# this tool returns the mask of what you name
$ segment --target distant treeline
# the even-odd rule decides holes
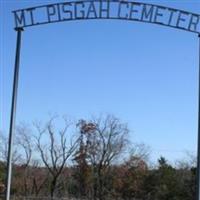
[[[195,164],[191,162],[180,161],[176,166],[170,165],[164,157],[160,157],[156,166],[152,167],[148,162],[149,150],[144,144],[140,145],[130,142],[129,137],[129,130],[126,124],[123,123],[118,119],[111,115],[87,120],[81,120],[74,124],[65,118],[62,127],[56,126],[57,118],[53,117],[44,124],[38,123],[34,123],[34,129],[24,124],[17,126],[13,157],[13,165],[12,188],[11,192],[13,196],[33,197],[66,198],[88,199],[95,200],[108,200],[112,199],[127,200],[195,200],[195,183],[196,171]],[[0,169],[0,191],[3,196],[5,189],[7,148],[7,139],[1,134],[0,152],[1,156]]]

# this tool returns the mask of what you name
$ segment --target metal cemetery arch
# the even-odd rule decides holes
[[[77,20],[106,19],[113,19],[134,21],[150,23],[166,26],[183,30],[199,34],[200,32],[200,15],[193,13],[185,11],[167,7],[156,5],[151,4],[128,1],[108,0],[87,0],[83,1],[76,1],[66,2],[54,4],[45,5],[23,9],[13,11],[15,19],[15,28],[23,28],[33,26],[42,25],[50,23],[62,22],[67,21]],[[38,14],[44,14],[43,19],[37,19]]]
[[[200,15],[185,11],[158,5],[130,1],[128,0],[84,0],[82,1],[75,1],[52,4],[45,5],[23,9],[13,11],[15,22],[15,29],[17,32],[17,38],[16,51],[14,75],[13,86],[11,110],[9,135],[8,158],[6,190],[6,200],[10,200],[10,187],[11,183],[12,161],[12,146],[13,134],[15,126],[17,96],[20,57],[21,41],[21,34],[24,29],[33,26],[67,21],[101,19],[111,19],[126,20],[140,22],[150,23],[169,27],[194,33],[199,37],[199,55],[200,53]],[[197,177],[196,200],[200,200],[200,54],[199,57],[199,72],[198,107],[198,129],[197,164]]]

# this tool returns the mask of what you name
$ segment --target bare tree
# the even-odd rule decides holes
[[[3,133],[1,131],[0,134],[0,157],[2,162],[6,163],[7,159],[7,147],[8,147],[7,143],[7,139]]]
[[[7,162],[8,152],[8,139],[4,133],[0,132],[0,156],[1,162],[2,160],[6,167]],[[17,150],[17,144],[16,140],[14,140],[13,147],[13,152],[12,161],[14,164],[20,161],[20,155],[18,151]]]
[[[0,160],[1,168],[0,170],[3,175],[1,181],[5,183],[1,185],[2,191],[4,191],[5,190],[6,172],[8,168],[7,166],[8,152],[8,139],[6,135],[4,133],[0,132]],[[13,167],[14,169],[16,165],[20,163],[21,159],[21,156],[18,150],[18,144],[17,146],[16,136],[14,139],[12,151],[12,161]]]
[[[97,199],[97,196],[100,200],[104,199],[106,191],[106,182],[109,180],[107,175],[111,166],[119,157],[123,153],[127,146],[128,141],[127,138],[129,131],[126,124],[122,124],[116,117],[109,115],[105,117],[94,118],[88,122],[82,120],[80,124],[79,124],[81,132],[84,132],[86,139],[87,159],[90,166],[91,164],[93,171],[93,199]]]
[[[37,148],[40,154],[41,158],[42,161],[48,170],[50,175],[51,175],[50,190],[50,195],[52,199],[54,197],[59,178],[62,173],[67,161],[75,150],[77,146],[77,141],[78,139],[73,142],[73,140],[69,141],[69,136],[67,137],[69,134],[69,129],[71,125],[66,119],[64,120],[65,124],[63,129],[56,132],[54,125],[55,116],[54,118],[53,116],[46,124],[42,129],[41,126],[37,124],[36,127],[39,134],[36,138],[36,142]]]
[[[16,133],[16,142],[21,149],[22,151],[21,153],[24,155],[21,155],[21,163],[26,169],[29,166],[32,158],[33,150],[33,140],[31,130],[28,126],[29,125],[23,124],[19,124],[21,125],[17,126]]]
[[[27,124],[21,123],[18,127],[17,125],[16,134],[16,142],[18,146],[18,152],[20,152],[21,156],[20,163],[17,163],[20,165],[20,169],[19,170],[21,173],[21,178],[20,176],[21,181],[20,181],[22,184],[21,193],[26,196],[30,194],[31,190],[31,185],[30,181],[31,173],[31,162],[33,154],[33,140],[31,130]],[[18,186],[19,188],[19,185]]]
[[[41,164],[38,160],[34,160],[32,163],[31,172],[31,194],[37,197],[41,192],[44,195],[48,189],[45,187],[47,187],[47,183],[49,178],[49,172],[45,167],[41,166]]]
[[[146,145],[143,143],[133,143],[131,146],[128,157],[128,163],[132,165],[132,167],[138,167],[139,164],[144,163],[148,163],[149,159],[149,158],[151,151],[150,147]]]

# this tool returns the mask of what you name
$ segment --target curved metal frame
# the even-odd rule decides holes
[[[162,6],[153,4],[138,2],[126,0],[85,0],[81,1],[71,1],[67,2],[59,3],[44,5],[17,10],[13,11],[13,12],[15,19],[15,28],[22,28],[41,25],[53,23],[55,23],[67,21],[84,20],[103,19],[124,20],[140,22],[155,24],[163,26],[167,26],[169,27],[178,29],[195,33],[200,34],[200,16],[199,14],[186,11],[180,9],[176,9],[169,7]],[[110,15],[106,17],[98,16],[100,17],[80,17],[62,18],[61,20],[61,16],[58,16],[58,20],[52,20],[52,21],[48,19],[49,16],[46,16],[47,18],[45,21],[38,20],[37,22],[33,22],[34,17],[34,13],[39,9],[46,8],[48,11],[48,8],[55,8],[59,10],[57,14],[60,15],[60,11],[60,6],[74,6],[80,4],[84,5],[83,10],[85,8],[85,4],[94,4],[94,6],[96,2],[101,4],[105,3],[109,4],[109,9],[108,11]],[[145,20],[142,18],[134,18],[129,16],[123,17],[119,16],[119,12],[114,15],[109,12],[112,10],[112,4],[118,4],[118,10],[122,4],[126,4],[127,9],[131,9],[130,12],[136,13],[140,10],[135,10],[134,6],[141,6],[144,8],[150,7],[153,8],[153,16],[162,17],[167,17],[163,15],[165,14],[159,12],[159,9],[163,11],[167,10],[171,13],[169,17],[169,23],[166,23],[159,21],[156,19]],[[173,20],[172,18],[174,18],[174,13],[176,13],[179,15],[175,17],[177,18],[183,22],[187,20],[183,18],[181,18],[181,14],[190,16],[192,21],[192,17],[194,17],[198,18],[196,24],[198,23],[199,27],[194,29],[178,26],[175,22],[175,25],[170,25]],[[23,25],[18,25],[17,20],[18,14],[21,13],[24,18],[27,11],[31,20],[28,21],[32,22],[28,24],[24,23]],[[65,13],[74,12],[76,11],[66,10],[61,10]],[[188,24],[192,23],[193,24],[191,20]],[[50,13],[45,13],[48,14]]]

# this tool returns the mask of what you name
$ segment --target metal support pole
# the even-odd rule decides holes
[[[198,76],[198,134],[197,151],[197,171],[196,175],[197,173],[196,192],[196,200],[200,200],[200,34],[198,35],[199,43],[199,50],[198,55],[199,59],[198,63],[199,61]]]
[[[12,153],[13,139],[13,135],[15,127],[16,112],[17,98],[18,83],[19,75],[20,54],[21,44],[21,33],[23,30],[22,28],[21,28],[14,29],[17,31],[17,35],[16,52],[15,60],[14,77],[13,82],[12,101],[11,107],[10,124],[9,135],[8,148],[7,167],[7,171],[6,190],[6,195],[5,199],[8,200],[10,200],[10,192],[11,184],[12,166]]]

